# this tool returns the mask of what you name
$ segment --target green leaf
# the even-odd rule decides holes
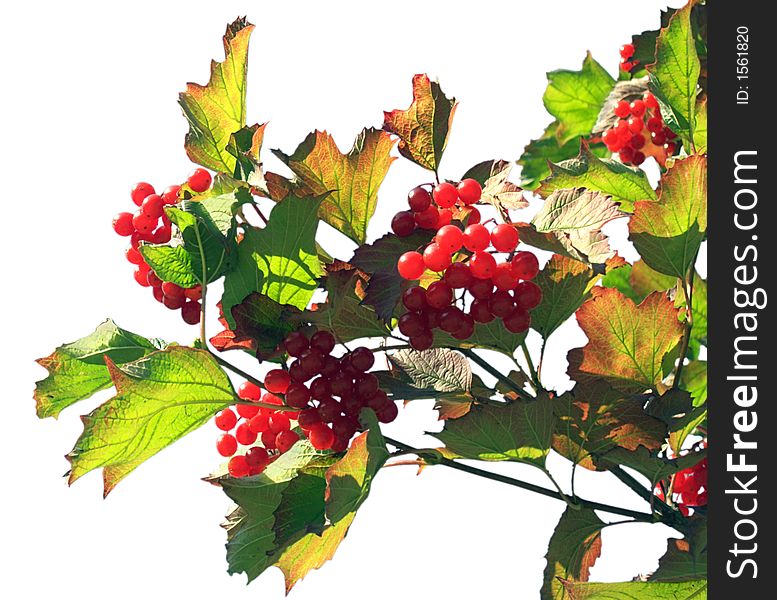
[[[625,466],[635,470],[647,478],[653,487],[660,481],[681,470],[692,467],[706,456],[706,451],[693,452],[674,459],[669,459],[659,456],[659,453],[640,446],[633,451],[620,447],[615,448],[597,459],[597,465],[601,468],[608,468],[612,466]]]
[[[426,74],[418,74],[413,77],[413,101],[407,110],[399,109],[384,113],[383,130],[399,136],[399,151],[402,156],[431,171],[437,171],[447,142],[450,129],[457,105],[455,99],[446,97],[437,82],[432,82]]]
[[[209,169],[233,174],[237,159],[226,150],[232,135],[246,125],[245,107],[248,48],[250,36],[254,27],[243,18],[239,18],[229,25],[223,38],[225,61],[220,63],[212,61],[209,83],[205,86],[189,83],[185,92],[180,94],[179,101],[189,125],[189,131],[186,136],[185,147],[187,154],[191,160]]]
[[[208,352],[180,346],[174,346],[146,355],[134,362],[118,366],[106,357],[106,363],[117,392],[115,396],[83,418],[84,431],[67,457],[71,464],[69,479],[71,484],[87,472],[102,467],[105,493],[109,493],[119,481],[150,457],[209,420],[214,413],[234,402],[235,396],[230,380]]]
[[[691,23],[691,12],[696,2],[691,1],[672,15],[667,26],[661,29],[657,37],[655,52],[655,63],[647,66],[647,70],[650,76],[650,87],[659,100],[665,104],[671,112],[672,119],[665,119],[669,124],[676,123],[675,132],[685,136],[693,143],[694,138],[695,114],[697,88],[700,72],[700,64]]]
[[[654,389],[663,381],[662,362],[665,355],[674,348],[679,341],[682,333],[682,325],[678,319],[678,311],[663,293],[652,293],[638,306],[615,289],[602,289],[575,313],[580,326],[588,338],[588,344],[582,348],[571,350],[568,356],[570,376],[579,382],[592,376],[609,381],[615,388],[625,392],[641,392],[648,388]]]
[[[320,218],[359,244],[364,243],[368,224],[376,208],[378,190],[394,158],[390,155],[394,142],[388,133],[372,128],[363,130],[348,153],[342,154],[330,134],[315,130],[302,142],[292,155],[287,155],[277,150],[273,151],[297,176],[312,195],[326,195],[321,204],[319,211]]]
[[[370,306],[362,303],[365,298],[365,290],[368,284],[368,277],[364,272],[340,261],[336,261],[328,266],[325,285],[327,292],[327,299],[325,303],[317,305],[314,310],[304,312],[305,319],[314,325],[324,328],[335,333],[339,341],[344,342],[370,337],[386,337],[390,331]]]
[[[647,265],[663,274],[684,279],[693,263],[706,233],[707,225],[707,162],[705,157],[697,155],[676,161],[671,169],[664,173],[661,180],[658,202],[642,201],[635,203],[635,212],[629,223],[630,238]]]
[[[434,348],[423,351],[419,351],[407,349],[398,351],[388,356],[390,361],[407,375],[415,386],[423,388],[433,389],[442,392],[467,391],[472,387],[472,373],[469,363],[460,353],[444,348]]]
[[[373,411],[369,409],[362,412],[362,420],[368,429],[357,436],[352,442],[344,457],[330,467],[327,472],[326,514],[330,523],[335,524],[342,520],[352,516],[366,499],[369,493],[372,481],[379,470],[390,456],[377,419]]]
[[[41,418],[50,417],[57,417],[62,410],[81,400],[88,398],[97,392],[112,385],[111,377],[105,361],[105,357],[119,365],[134,361],[162,347],[162,343],[156,340],[150,340],[119,327],[111,320],[106,320],[91,334],[78,340],[58,347],[51,355],[35,361],[49,371],[46,378],[37,382],[34,394],[37,416]]]
[[[656,200],[656,195],[643,171],[608,159],[599,159],[590,149],[586,143],[582,140],[579,155],[575,158],[556,164],[550,163],[551,174],[535,192],[546,198],[556,191],[571,188],[584,188],[611,196],[612,200],[620,204],[622,210],[629,210],[637,200]]]
[[[656,583],[635,581],[619,583],[578,583],[564,580],[563,585],[569,600],[698,600],[707,600],[707,580],[666,583]]]
[[[697,102],[695,116],[696,120],[694,128],[694,142],[697,154],[707,154],[708,138],[707,107],[707,98],[705,97]]]
[[[606,288],[611,288],[616,289],[628,298],[637,303],[641,302],[645,298],[638,295],[633,289],[630,282],[633,265],[627,263],[616,268],[609,270],[601,280],[601,285]]]
[[[240,303],[251,293],[258,292],[281,304],[289,304],[302,310],[306,308],[317,286],[317,281],[322,272],[315,240],[318,223],[317,213],[322,198],[300,198],[289,196],[273,207],[268,223],[264,229],[247,228],[244,238],[238,246],[236,266],[225,278],[222,302],[225,316],[231,327],[235,325],[231,313],[232,307]]]
[[[644,77],[647,75],[646,66],[655,62],[655,57],[656,43],[660,29],[641,32],[642,33],[631,36],[631,42],[635,48],[635,52],[631,60],[635,64],[635,68],[631,70],[632,77]],[[670,8],[660,12],[660,27],[663,28],[667,26],[671,17],[677,10]]]
[[[232,134],[230,141],[226,149],[236,160],[235,176],[253,186],[265,191],[267,186],[262,169],[260,154],[264,137],[264,133],[267,123],[244,127]]]
[[[617,105],[622,101],[629,103],[635,100],[642,99],[644,95],[648,90],[648,82],[647,77],[639,79],[631,79],[618,81],[608,95],[602,107],[592,131],[593,135],[600,136],[609,129],[615,127],[621,119],[615,112]]]
[[[629,280],[631,287],[638,298],[642,300],[652,293],[658,291],[667,291],[673,288],[677,285],[677,278],[657,272],[650,267],[644,260],[640,259],[632,266]]]
[[[590,134],[599,114],[601,107],[616,82],[603,67],[587,53],[580,71],[559,70],[548,73],[549,84],[543,96],[544,107],[558,120],[559,124],[556,134],[562,145],[576,137]]]
[[[707,387],[707,361],[696,360],[688,363],[683,369],[681,376],[681,384],[682,388],[689,392],[693,400],[693,406],[697,407],[706,403],[708,394]]]
[[[517,349],[525,340],[528,332],[512,333],[505,328],[501,319],[495,319],[488,323],[476,323],[473,334],[465,340],[459,340],[441,330],[435,330],[434,335],[434,346],[470,349],[475,348],[493,350],[512,357]]]
[[[585,508],[575,511],[569,506],[562,515],[550,540],[546,559],[547,563],[540,595],[541,600],[573,600],[574,596],[568,595],[560,579],[570,582],[584,582],[588,580],[590,570],[601,554],[601,531],[606,525],[599,518],[593,510]]]
[[[684,531],[685,539],[671,538],[667,539],[667,551],[659,560],[659,567],[649,578],[651,582],[669,581],[673,582],[688,581],[698,581],[707,577],[707,519],[692,519]]]
[[[278,353],[278,347],[287,334],[295,329],[295,323],[299,321],[302,313],[293,306],[282,305],[266,296],[255,292],[246,297],[241,303],[233,306],[231,312],[236,325],[235,333],[240,337],[247,337],[254,341],[251,348],[260,360],[275,358]]]
[[[553,404],[546,396],[534,401],[516,400],[505,406],[475,406],[465,415],[459,418],[447,420],[441,433],[429,433],[444,443],[447,448],[464,458],[492,461],[515,461],[527,463],[542,468],[550,448],[554,424]]]
[[[543,292],[542,301],[531,313],[532,327],[546,339],[574,313],[590,295],[590,291],[599,276],[589,267],[583,263],[555,253],[534,280]]]
[[[640,446],[653,450],[661,449],[667,430],[666,425],[658,419],[645,413],[639,400],[625,396],[600,379],[584,386],[578,385],[571,391],[553,400],[556,423],[552,447],[560,454],[575,463],[593,470],[597,467],[592,457],[604,454],[616,447],[634,450]]]

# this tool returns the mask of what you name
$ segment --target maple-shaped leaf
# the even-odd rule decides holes
[[[706,579],[692,581],[672,582],[653,582],[635,581],[611,583],[582,583],[569,580],[561,580],[568,600],[680,600],[706,600],[708,587]]]
[[[666,424],[645,412],[639,400],[626,396],[600,380],[584,385],[578,385],[573,390],[553,400],[557,420],[553,438],[553,447],[559,454],[588,469],[595,470],[596,465],[592,457],[602,455],[616,447],[622,447],[632,451],[641,446],[653,450],[661,449],[667,432]]]
[[[119,327],[111,320],[106,320],[98,326],[93,333],[76,341],[60,346],[49,356],[37,360],[38,364],[46,368],[49,372],[46,378],[36,383],[34,394],[37,416],[41,418],[50,417],[57,417],[62,410],[81,400],[88,398],[97,392],[112,385],[111,377],[105,361],[106,356],[115,364],[120,365],[134,361],[154,351],[161,349],[163,345],[159,340],[150,340]]]
[[[590,134],[596,122],[602,106],[616,82],[604,68],[587,53],[580,71],[560,70],[548,72],[548,86],[543,96],[543,101],[548,112],[556,118],[559,124],[555,132],[561,146],[576,137]]]
[[[314,131],[300,144],[293,154],[287,155],[278,150],[273,151],[294,173],[312,195],[325,195],[319,210],[320,218],[359,244],[364,243],[368,224],[376,208],[378,190],[386,175],[391,164],[395,159],[390,154],[395,143],[385,131],[370,128],[362,131],[357,138],[351,150],[346,154],[342,154],[331,135],[324,131]]]
[[[479,163],[471,168],[463,175],[462,179],[472,178],[479,182],[482,187],[481,200],[503,210],[517,210],[525,208],[530,204],[524,197],[522,188],[508,180],[513,164],[504,160],[492,160]]]
[[[637,79],[634,78],[617,82],[607,97],[600,111],[592,131],[593,135],[601,135],[607,130],[616,126],[621,118],[614,112],[619,102],[623,101],[630,103],[635,100],[642,99],[644,95],[648,90],[648,81],[647,77]]]
[[[573,188],[581,188],[609,195],[613,201],[619,203],[621,210],[631,211],[634,202],[641,200],[656,200],[656,194],[643,171],[612,160],[598,158],[591,150],[587,143],[583,139],[580,146],[580,152],[577,157],[558,163],[550,163],[551,174],[535,192],[544,198],[548,198],[555,191]]]
[[[243,18],[239,18],[228,26],[223,39],[225,62],[212,61],[210,79],[206,86],[188,82],[186,91],[179,95],[179,101],[189,125],[189,131],[186,136],[185,147],[187,154],[191,160],[211,170],[233,174],[237,159],[227,150],[231,136],[246,125],[246,77],[249,39],[254,27]]]
[[[437,82],[432,82],[426,74],[418,74],[413,77],[413,101],[407,110],[399,109],[384,113],[384,130],[399,136],[399,150],[401,155],[426,169],[437,172],[443,152],[446,146],[450,129],[457,104],[456,100],[447,98]]]
[[[642,201],[636,203],[634,214],[629,223],[630,239],[648,266],[666,275],[686,279],[706,233],[707,227],[707,161],[705,156],[695,155],[678,161],[661,177],[658,202]]]
[[[300,309],[305,309],[318,285],[317,281],[323,271],[320,263],[315,237],[319,221],[317,215],[321,198],[300,198],[289,196],[273,207],[266,226],[262,229],[247,228],[242,240],[238,245],[235,267],[225,277],[222,301],[224,315],[231,327],[235,326],[232,308],[254,292],[258,292],[280,304],[288,304]]]
[[[251,349],[255,351],[257,357],[261,360],[273,359],[278,357],[280,344],[287,334],[294,330],[302,314],[296,307],[289,305],[283,305],[265,295],[255,292],[246,297],[242,302],[232,307],[232,315],[236,325],[235,331],[239,339],[248,338],[252,340]]]
[[[180,346],[172,346],[143,357],[136,361],[119,366],[106,357],[106,363],[117,394],[82,419],[84,423],[84,431],[67,457],[71,464],[69,479],[71,484],[87,472],[102,467],[105,494],[109,493],[119,482],[144,461],[209,420],[214,414],[234,401],[235,394],[229,379],[212,356],[206,351]]]
[[[659,560],[659,565],[655,572],[650,576],[649,580],[657,582],[667,581],[671,582],[684,581],[692,581],[706,579],[708,558],[707,553],[707,520],[700,518],[692,518],[684,528],[685,537],[681,539],[671,537],[667,541],[667,551]]]
[[[573,600],[574,596],[569,595],[565,590],[560,580],[582,582],[588,581],[591,568],[601,554],[602,537],[601,532],[606,525],[593,510],[586,508],[575,509],[568,507],[562,515],[550,540],[546,559],[547,563],[540,595],[542,600]]]
[[[615,388],[625,392],[637,392],[656,388],[663,379],[662,363],[664,356],[676,346],[682,334],[682,324],[678,318],[678,311],[663,293],[652,293],[639,306],[615,289],[603,288],[576,312],[577,321],[589,340],[586,346],[570,351],[568,356],[570,377],[579,381],[591,377],[603,378],[612,384]]]

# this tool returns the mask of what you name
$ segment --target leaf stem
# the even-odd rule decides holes
[[[521,387],[504,374],[500,372],[471,349],[463,348],[451,348],[459,351],[471,360],[514,391],[521,397],[526,400],[535,400],[535,398],[530,395]]]
[[[533,382],[537,389],[541,389],[541,386],[539,382],[539,378],[533,362],[529,351],[525,341],[521,345],[522,352],[526,360],[529,371]]]
[[[422,458],[426,455],[432,457],[426,464],[440,464],[447,467],[481,477],[530,491],[551,498],[570,503],[570,499],[557,491],[551,490],[544,487],[495,473],[455,461],[451,459],[441,456],[437,450],[421,450],[384,436],[385,440],[390,444],[409,453],[416,453]],[[576,507],[598,510],[631,518],[636,521],[652,523],[660,520],[659,516],[578,498],[573,503]]]
[[[665,520],[673,524],[680,524],[682,521],[682,516],[649,490],[642,485],[633,477],[619,466],[610,469],[610,472],[618,478],[624,484],[654,507]]]
[[[693,311],[692,307],[694,282],[695,278],[695,265],[697,253],[689,270],[690,276],[688,275],[681,280],[682,287],[686,305],[685,318],[686,316],[681,342],[677,365],[675,370],[672,388],[676,389],[679,387],[685,359],[689,346],[693,323]]]

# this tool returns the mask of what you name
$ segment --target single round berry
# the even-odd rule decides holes
[[[529,314],[524,308],[516,307],[512,313],[503,319],[503,322],[507,330],[513,333],[521,333],[529,329],[531,319]]]
[[[538,285],[531,281],[522,281],[515,287],[515,297],[516,305],[526,310],[530,310],[538,306],[542,299],[542,290]]]
[[[479,224],[481,221],[481,213],[477,208],[473,207],[469,207],[466,218],[466,222],[468,225],[473,224]]]
[[[461,326],[464,315],[463,311],[455,306],[450,306],[443,309],[440,314],[440,328],[448,333],[452,333],[458,330]]]
[[[634,117],[641,118],[645,113],[646,108],[645,104],[643,100],[638,99],[631,102],[630,107],[631,113]]]
[[[512,252],[518,244],[519,240],[519,235],[517,230],[514,226],[502,223],[496,226],[491,233],[491,244],[498,252]]]
[[[148,275],[150,271],[148,267],[145,263],[141,263],[143,264],[138,265],[133,274],[134,278],[138,284],[144,287],[150,287],[151,285],[148,279]]]
[[[634,65],[635,64],[631,61],[622,61],[620,64],[620,68],[625,72],[629,72],[633,69]]]
[[[451,254],[434,242],[428,245],[423,253],[424,263],[427,269],[437,272],[443,272],[451,263]]]
[[[439,327],[439,318],[441,309],[436,308],[428,306],[421,313],[422,320],[425,324],[426,329],[430,331],[434,329]]]
[[[388,404],[393,402],[388,396],[384,390],[378,390],[375,394],[368,398],[366,402],[366,406],[376,411],[377,411],[386,406]]]
[[[655,111],[659,110],[659,105],[657,100],[654,95],[650,92],[646,92],[643,96],[643,100],[647,108],[651,109]]]
[[[160,288],[164,296],[163,281],[158,277],[154,271],[149,271],[147,276],[147,280],[150,286],[156,288]]]
[[[238,443],[235,437],[230,434],[222,434],[217,440],[216,447],[219,454],[224,457],[229,457],[234,455],[238,447]]]
[[[400,256],[397,265],[398,270],[401,277],[407,280],[417,280],[422,276],[425,270],[425,265],[423,256],[419,252],[409,251]]]
[[[140,210],[149,217],[155,219],[162,218],[164,203],[160,195],[155,194],[151,194],[143,200]]]
[[[248,422],[244,422],[237,426],[235,433],[235,437],[238,442],[242,445],[248,446],[254,443],[258,437],[256,432],[252,431],[250,427]]]
[[[307,429],[316,424],[322,422],[317,409],[313,408],[308,408],[301,411],[296,415],[299,427],[303,429]]]
[[[261,400],[262,396],[262,392],[261,388],[252,382],[246,381],[241,384],[238,389],[238,397],[242,399],[257,402]]]
[[[436,206],[431,205],[422,212],[414,213],[414,218],[417,226],[423,229],[434,229],[438,227],[439,223],[439,212]]]
[[[438,209],[438,218],[437,227],[440,228],[450,224],[452,220],[453,216],[451,209]]]
[[[319,376],[312,381],[309,386],[309,397],[320,401],[329,398],[331,395],[331,387],[329,379],[323,376]],[[301,403],[301,398],[298,402],[300,405],[296,408],[303,408],[306,406]]]
[[[444,276],[444,280],[452,289],[459,289],[466,288],[473,282],[473,277],[469,267],[466,263],[460,262],[455,262],[446,269]]]
[[[247,461],[250,467],[254,468],[259,467],[265,467],[269,461],[269,456],[265,448],[258,446],[254,446],[247,451],[245,455]]]
[[[428,305],[433,308],[442,308],[451,304],[453,300],[453,292],[450,286],[443,281],[435,281],[429,285],[426,291],[426,300]]]
[[[635,48],[633,44],[625,44],[620,47],[619,52],[622,59],[627,60],[633,56],[635,52]]]
[[[230,476],[236,478],[240,478],[248,476],[250,472],[250,467],[245,456],[233,456],[228,463],[228,471]]]
[[[641,132],[644,126],[644,122],[642,118],[632,117],[628,119],[627,125],[629,129],[632,133],[636,134]]]
[[[476,299],[487,300],[492,296],[494,286],[490,280],[475,279],[468,288],[469,293]]]
[[[523,280],[531,280],[539,273],[539,265],[537,257],[533,253],[526,251],[519,251],[512,259],[511,264],[513,272],[518,279]]]
[[[332,422],[332,430],[336,438],[345,439],[350,439],[356,431],[357,426],[349,416],[340,416]]]
[[[469,308],[469,313],[477,323],[489,323],[496,317],[491,311],[487,300],[474,299]]]
[[[284,346],[287,353],[291,356],[296,357],[300,357],[305,351],[309,349],[309,342],[307,337],[302,332],[296,331],[288,334],[284,340]]]
[[[433,334],[429,331],[424,331],[410,337],[410,344],[414,349],[418,351],[422,351],[427,350],[431,348],[433,344]]]
[[[185,288],[184,293],[185,297],[190,300],[200,300],[202,296],[202,288],[199,284],[195,286],[190,288]]]
[[[472,252],[475,252],[485,250],[491,242],[491,238],[489,232],[483,225],[477,224],[471,224],[466,227],[463,234],[463,243],[466,248]]]
[[[210,173],[206,170],[202,168],[198,168],[191,172],[187,179],[187,184],[194,192],[199,193],[205,192],[210,187],[212,180]]]
[[[419,311],[426,307],[426,293],[423,287],[418,286],[414,286],[407,289],[402,296],[402,304],[410,311]],[[450,267],[446,272],[446,276],[450,269]]]
[[[644,136],[640,133],[641,134],[635,134],[631,139],[629,144],[632,148],[636,150],[640,149],[645,146],[646,141]]]
[[[249,428],[256,434],[260,434],[269,429],[269,421],[270,413],[264,412],[264,408],[255,416],[248,421]]]
[[[281,412],[277,412],[270,415],[269,422],[269,430],[276,434],[286,430],[290,430],[290,419],[285,413]]]
[[[435,241],[442,249],[451,254],[456,252],[461,249],[463,242],[463,232],[459,227],[452,225],[445,225],[439,229],[435,237]]]
[[[181,307],[181,315],[184,322],[190,325],[197,325],[200,321],[202,307],[200,301],[190,300],[184,303]]]
[[[311,391],[304,384],[295,382],[289,385],[285,394],[286,404],[290,407],[300,409],[306,407],[311,397]]]
[[[509,290],[514,288],[517,283],[517,278],[513,273],[511,264],[508,261],[503,263],[499,263],[496,267],[492,280],[495,286],[499,290]]]
[[[482,251],[476,251],[470,259],[469,266],[473,276],[479,279],[489,279],[494,275],[496,268],[496,260],[490,253]]]
[[[356,391],[359,397],[364,398],[370,397],[372,395],[379,389],[379,382],[376,376],[371,373],[365,373],[356,380]]]
[[[515,306],[514,300],[511,294],[506,291],[499,290],[495,292],[489,303],[490,310],[496,317],[503,318],[509,315],[514,310]]]
[[[622,163],[627,164],[631,163],[633,159],[634,155],[634,150],[629,146],[625,146],[627,147],[622,148],[619,153],[619,157]]]
[[[651,139],[653,144],[657,146],[661,146],[666,143],[666,136],[663,131],[660,131],[651,133]]]
[[[215,423],[218,428],[224,431],[228,431],[234,428],[237,422],[237,417],[231,409],[227,408],[216,414]]]
[[[408,195],[408,202],[410,209],[414,212],[421,212],[427,209],[431,205],[432,197],[428,190],[422,186],[418,186],[411,190]]]
[[[151,184],[144,182],[137,182],[133,187],[131,191],[131,196],[132,200],[135,205],[140,206],[145,198],[150,195],[155,193],[155,189]]]
[[[455,339],[461,340],[465,340],[469,338],[474,334],[475,324],[474,318],[470,315],[464,313],[459,328],[451,334]]]
[[[182,297],[171,296],[167,296],[163,294],[163,298],[162,302],[164,306],[171,310],[175,310],[182,309],[182,308],[186,300]],[[151,282],[149,279],[149,283],[151,286]],[[149,277],[151,276],[149,273]]]
[[[337,400],[331,398],[320,402],[317,411],[322,422],[326,423],[330,423],[342,413],[342,408],[340,404]]]
[[[403,211],[395,214],[391,222],[392,231],[399,237],[406,237],[412,234],[416,227],[415,215],[410,211]]]
[[[318,450],[325,450],[330,449],[335,439],[334,433],[332,431],[328,426],[322,423],[312,425],[308,432],[308,437],[312,446]]]
[[[152,294],[155,300],[158,302],[162,303],[164,299],[164,296],[161,287],[152,287]]]
[[[179,199],[179,194],[181,189],[181,185],[173,185],[166,188],[161,195],[162,200],[165,205],[173,205],[177,203]]]
[[[135,265],[139,265],[144,263],[144,259],[140,251],[130,246],[125,250],[125,256],[130,263]]]
[[[392,402],[379,409],[381,410],[376,411],[376,415],[381,423],[387,424],[393,422],[397,418],[398,414],[398,408],[394,402]]]
[[[614,111],[615,115],[622,119],[628,118],[631,114],[631,109],[629,103],[625,100],[620,100],[616,105]]]
[[[320,330],[312,335],[310,341],[310,347],[324,355],[330,354],[333,350],[337,341],[334,336],[330,331]]]
[[[276,445],[277,433],[273,432],[269,428],[261,433],[260,438],[262,445],[268,450],[276,450]]]
[[[663,130],[664,126],[663,120],[658,116],[654,116],[649,118],[647,122],[647,129],[652,133],[658,132]]]
[[[417,312],[408,312],[399,317],[398,324],[399,331],[404,335],[411,338],[423,332],[426,328],[423,318]]]
[[[136,231],[142,234],[149,234],[155,229],[158,220],[138,210],[132,217],[132,224],[135,230]]]
[[[151,235],[151,242],[155,244],[162,244],[166,243],[170,241],[172,236],[172,230],[171,226],[161,225],[154,230]]]
[[[299,435],[295,432],[290,430],[286,430],[281,432],[277,434],[276,441],[276,447],[280,453],[286,453],[299,439]]]
[[[135,228],[133,224],[133,215],[128,212],[121,212],[116,215],[113,220],[113,230],[119,235],[124,237],[132,235],[135,231]]]
[[[268,372],[264,380],[264,385],[268,392],[278,394],[285,394],[290,384],[291,379],[287,371],[280,369],[273,369]]]
[[[646,157],[644,153],[640,151],[636,151],[633,156],[632,161],[633,164],[637,166],[641,165],[646,159]]]
[[[434,202],[441,208],[449,208],[456,204],[459,198],[456,187],[447,182],[442,182],[435,186],[433,193]]]
[[[184,298],[184,288],[174,283],[170,282],[163,282],[162,285],[162,289],[165,295],[172,297]]]
[[[477,203],[481,199],[482,190],[481,185],[476,180],[469,178],[460,181],[457,187],[458,198],[465,204],[469,205]]]
[[[607,147],[611,151],[617,151],[620,146],[620,141],[619,136],[615,129],[608,129],[603,135],[603,141]]]
[[[236,406],[236,410],[239,416],[245,419],[249,420],[258,414],[260,410],[260,407],[246,404],[239,404]]]
[[[375,361],[373,352],[367,348],[362,346],[355,349],[351,354],[351,364],[358,372],[366,372],[373,366]]]

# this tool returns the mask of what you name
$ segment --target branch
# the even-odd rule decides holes
[[[472,349],[458,348],[452,348],[459,351],[500,381],[514,391],[525,400],[535,400],[535,398],[528,394],[525,390],[478,355]]]
[[[682,523],[682,516],[657,496],[643,486],[634,478],[628,473],[620,467],[616,466],[609,471],[634,492],[656,508],[666,522],[677,525]]]

